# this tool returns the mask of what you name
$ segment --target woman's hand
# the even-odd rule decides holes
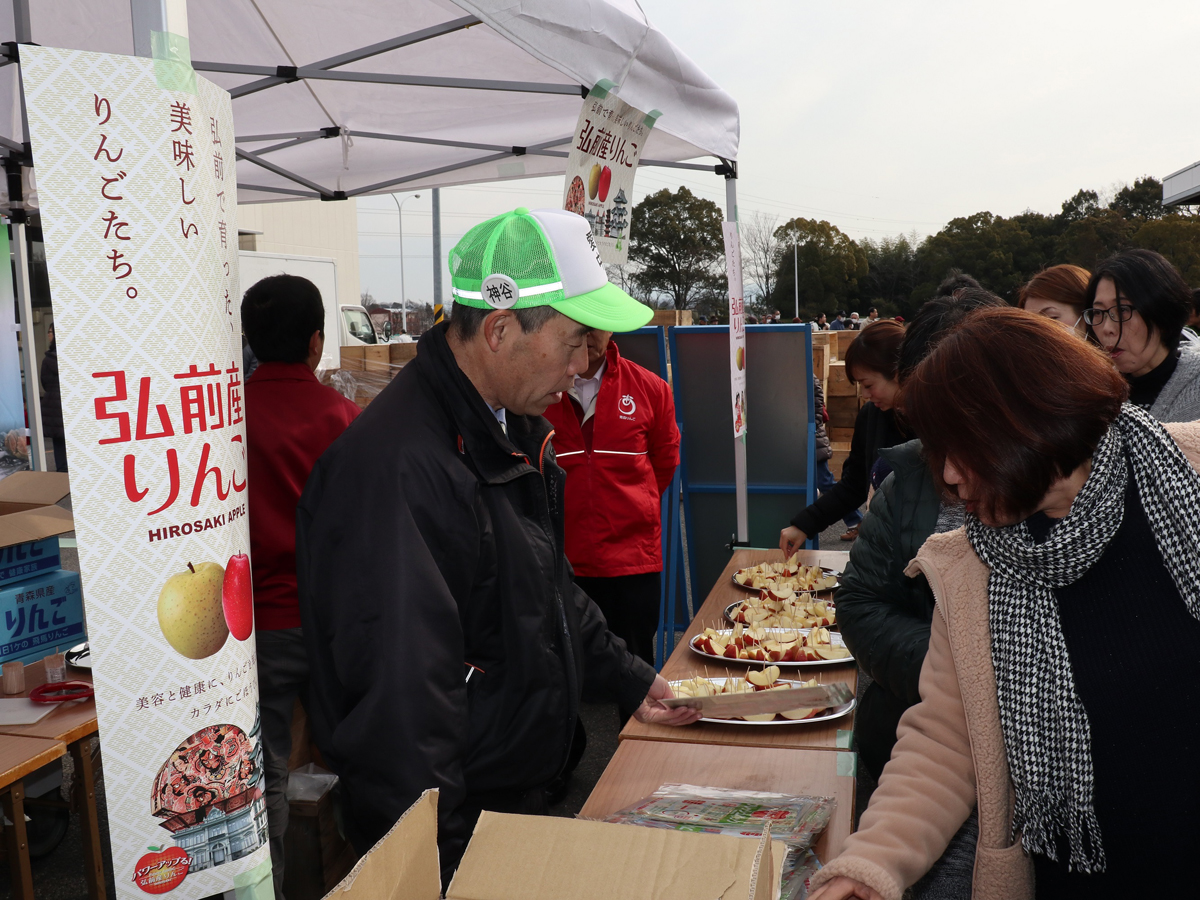
[[[781,530],[779,547],[787,559],[801,547],[808,538],[806,534],[796,527],[790,525]]]
[[[656,675],[645,699],[633,715],[639,722],[675,726],[692,724],[700,719],[701,715],[699,710],[687,707],[667,707],[658,701],[674,697],[673,692],[668,682],[660,675]]]
[[[847,900],[851,898],[858,900],[883,900],[882,895],[868,886],[846,877],[839,876],[832,879],[821,887],[815,892],[809,895],[808,900]]]

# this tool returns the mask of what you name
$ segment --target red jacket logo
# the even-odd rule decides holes
[[[626,394],[619,400],[618,409],[619,413],[626,416],[632,416],[636,411],[636,405],[631,394]]]

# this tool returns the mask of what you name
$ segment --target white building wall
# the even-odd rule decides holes
[[[305,200],[237,206],[239,231],[244,232],[239,242],[242,249],[265,252],[334,258],[337,265],[338,303],[357,305],[360,301],[360,289],[357,200],[349,199],[329,202]],[[251,285],[243,284],[240,289],[244,291]],[[245,235],[249,232],[262,232],[255,235]]]

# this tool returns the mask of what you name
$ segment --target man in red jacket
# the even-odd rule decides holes
[[[573,387],[544,414],[555,429],[554,444],[558,463],[566,472],[566,554],[575,571],[575,581],[602,609],[611,631],[623,639],[632,652],[653,665],[660,596],[660,575],[662,567],[660,496],[669,485],[679,461],[679,435],[669,386],[657,375],[621,356],[610,332],[593,331],[587,336],[589,368],[575,377]]]
[[[324,342],[324,306],[318,289],[311,281],[294,275],[276,275],[260,280],[245,293],[241,307],[243,330],[259,364],[245,385],[250,537],[262,732],[266,769],[266,796],[271,854],[276,898],[282,900],[284,834],[288,821],[287,787],[292,715],[297,697],[303,701],[308,679],[308,663],[302,638],[298,606],[295,541],[297,504],[315,462],[360,412],[358,406],[316,379],[314,372],[321,359]]]

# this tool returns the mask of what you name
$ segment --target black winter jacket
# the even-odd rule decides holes
[[[824,391],[820,379],[813,378],[814,390],[815,444],[815,462],[819,463],[832,458],[832,448],[825,421],[825,408]]]
[[[545,418],[507,415],[508,436],[453,357],[442,326],[421,337],[419,353],[317,462],[297,509],[298,600],[311,670],[310,718],[316,743],[341,780],[347,837],[364,854],[427,788],[440,787],[438,840],[444,876],[456,867],[474,824],[472,813],[505,795],[541,788],[563,769],[575,730],[580,695],[614,698],[631,708],[642,702],[655,673],[612,635],[596,605],[576,586],[563,550],[563,471],[556,465]]]
[[[850,452],[843,465],[840,479],[836,485],[795,516],[790,523],[813,539],[835,522],[862,506],[869,494],[870,474],[882,448],[890,447],[905,441],[907,437],[896,424],[893,411],[882,411],[869,401],[860,410],[856,419]]]
[[[64,425],[61,398],[56,340],[51,342],[44,355],[40,370],[40,379],[44,394],[40,399],[43,433],[48,437],[59,439],[64,438]]]
[[[935,599],[924,575],[909,579],[903,571],[936,527],[940,508],[939,494],[921,454],[921,442],[915,440],[879,452],[893,469],[874,495],[855,542],[836,597],[839,628],[859,665],[872,679],[856,715],[856,735],[859,753],[868,769],[878,778],[896,740],[896,727],[902,712],[919,701],[918,683],[929,640]]]

